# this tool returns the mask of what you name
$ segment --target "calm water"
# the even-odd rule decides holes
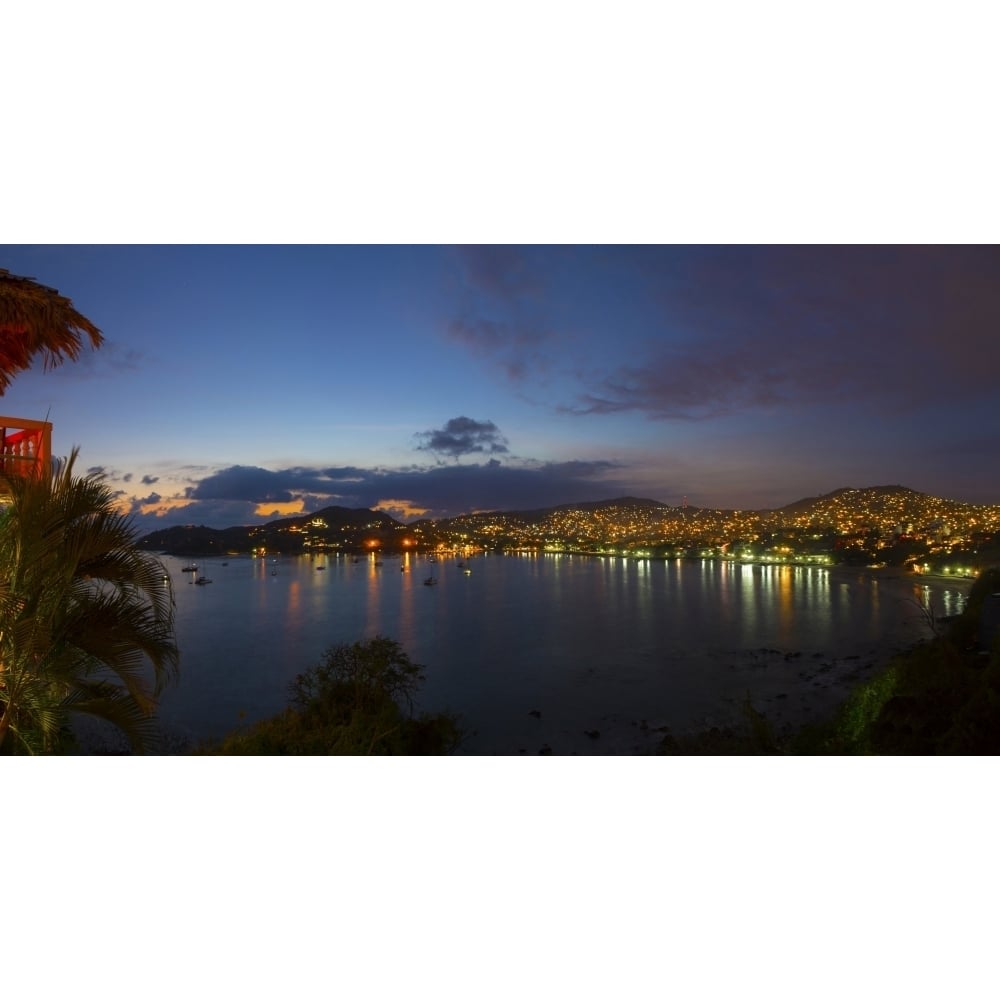
[[[456,710],[472,732],[463,750],[472,753],[534,753],[546,745],[556,753],[635,752],[653,744],[662,725],[678,732],[739,718],[739,706],[749,689],[755,705],[779,724],[817,716],[843,697],[847,685],[890,653],[930,635],[915,601],[931,605],[938,616],[960,612],[968,582],[924,581],[900,574],[790,567],[742,566],[713,561],[653,561],[549,555],[476,557],[467,576],[453,559],[432,564],[423,559],[383,561],[294,557],[266,561],[241,558],[199,561],[199,570],[214,583],[195,587],[181,560],[163,557],[175,588],[182,682],[163,697],[160,714],[167,725],[195,739],[217,737],[241,724],[272,714],[285,705],[289,680],[316,662],[328,646],[381,634],[399,640],[414,661],[426,666],[420,708]],[[422,584],[430,572],[440,581],[433,588]]]

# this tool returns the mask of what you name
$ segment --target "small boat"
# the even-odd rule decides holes
[[[432,586],[437,585],[438,581],[432,576],[430,576],[423,581],[425,586]]]
[[[181,567],[181,572],[186,573],[196,573],[198,570],[197,564],[189,564]]]
[[[326,565],[324,564],[319,564],[314,568],[318,571],[322,571],[326,569]]]
[[[213,581],[205,576],[201,576],[195,581],[196,585],[203,586],[212,583]]]

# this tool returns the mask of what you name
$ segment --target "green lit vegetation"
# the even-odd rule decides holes
[[[978,641],[984,604],[989,596],[1000,591],[1000,569],[991,569],[981,574],[971,589],[966,610],[957,620],[946,624],[931,641],[918,645],[893,660],[885,671],[855,689],[830,724],[804,731],[791,746],[792,751],[824,753],[929,754],[992,754],[1000,752],[1000,639],[994,637],[990,648],[981,648]]]
[[[229,755],[307,755],[444,754],[458,747],[462,734],[455,716],[445,713],[413,715],[414,698],[424,677],[420,666],[413,663],[397,641],[377,636],[371,640],[331,647],[315,667],[297,676],[290,686],[290,704],[282,713],[227,736],[220,744],[204,748],[205,753]]]
[[[765,717],[755,710],[748,695],[744,707],[745,727],[697,733],[680,740],[668,736],[660,751],[672,754],[743,754],[768,753],[852,755],[856,754],[909,755],[962,754],[995,754],[1000,752],[1000,632],[992,636],[988,649],[981,646],[981,625],[985,601],[1000,592],[1000,569],[992,568],[982,573],[972,587],[964,613],[953,620],[940,623],[928,614],[934,637],[897,656],[878,674],[854,688],[831,721],[807,727],[782,739],[775,737]]]

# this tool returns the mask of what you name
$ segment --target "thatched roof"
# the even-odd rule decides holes
[[[30,278],[16,276],[0,267],[0,396],[4,393],[15,375],[27,369],[38,355],[42,356],[45,368],[50,369],[67,359],[76,360],[83,348],[82,336],[86,335],[95,349],[103,343],[103,335],[99,329],[75,309],[70,299]]]

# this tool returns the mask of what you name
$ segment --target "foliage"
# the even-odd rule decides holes
[[[980,650],[976,644],[983,601],[988,594],[1000,591],[1000,570],[990,569],[981,574],[971,588],[965,611],[943,631],[939,629],[931,641],[916,646],[892,660],[886,669],[854,690],[833,720],[826,726],[802,734],[791,746],[792,752],[904,754],[976,754],[1000,752],[1000,645],[994,643],[992,650]]]
[[[98,475],[74,476],[75,449],[69,459],[57,465],[50,477],[12,479],[9,485],[10,503],[0,516],[0,750],[10,753],[58,750],[72,711],[103,717],[123,730],[138,753],[155,746],[154,710],[157,696],[175,675],[179,655],[173,638],[173,594],[161,563],[136,548],[132,520],[116,510],[112,493]]]
[[[316,666],[297,676],[290,686],[290,705],[283,712],[227,737],[219,746],[206,751],[224,754],[279,754],[286,755],[437,754],[451,752],[460,742],[461,732],[453,715],[446,713],[413,715],[414,698],[424,677],[420,666],[413,663],[397,641],[378,636],[373,639],[330,647]]]
[[[33,278],[19,277],[0,267],[0,395],[7,389],[13,376],[28,369],[36,357],[41,356],[46,368],[54,367],[67,358],[74,360],[79,356],[82,346],[81,333],[87,337],[95,349],[103,343],[103,335],[90,321],[76,310],[70,300],[53,289],[38,283]]]
[[[879,673],[854,688],[831,721],[805,726],[796,733],[775,737],[765,716],[755,710],[748,695],[743,707],[746,729],[714,729],[676,739],[668,735],[659,749],[665,753],[722,754],[786,753],[791,754],[994,754],[1000,752],[1000,636],[985,650],[978,647],[980,618],[986,596],[1000,592],[1000,568],[983,571],[972,586],[963,614],[952,620],[935,618],[928,608],[921,607],[933,636],[892,659]]]

